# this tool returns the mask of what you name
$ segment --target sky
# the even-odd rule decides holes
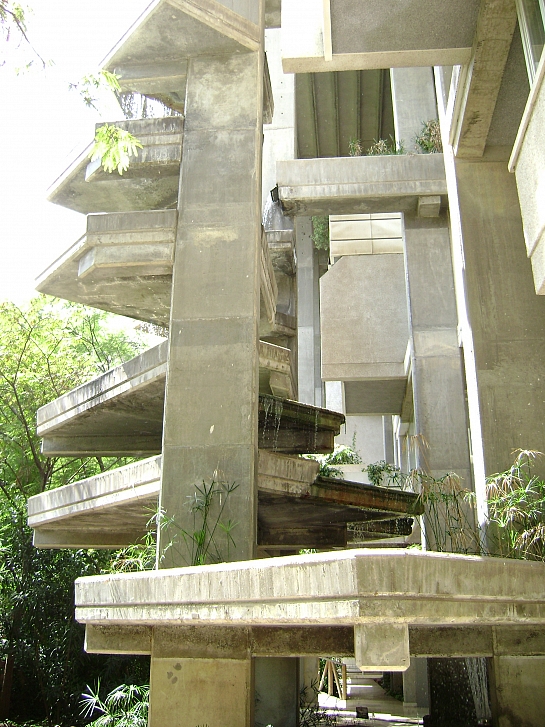
[[[26,43],[16,44],[12,38],[7,44],[0,40],[0,143],[0,300],[11,300],[20,305],[34,295],[34,279],[85,232],[85,216],[46,202],[47,189],[93,139],[95,122],[119,120],[122,115],[114,99],[103,98],[101,106],[102,115],[87,108],[78,93],[69,89],[69,84],[78,82],[85,74],[96,73],[104,57],[149,4],[151,0],[27,0],[32,11],[27,16],[28,36],[33,46],[50,65],[44,70]],[[35,59],[30,71],[17,74],[16,69]]]

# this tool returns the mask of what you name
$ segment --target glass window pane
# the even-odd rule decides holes
[[[525,40],[527,59],[532,78],[539,62],[545,41],[545,34],[543,18],[540,5],[540,0],[520,0],[521,11],[522,10],[524,29],[523,36]]]

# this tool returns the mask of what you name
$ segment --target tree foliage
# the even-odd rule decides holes
[[[55,551],[35,549],[32,544],[32,534],[26,523],[26,502],[29,496],[87,477],[126,461],[113,458],[75,459],[43,456],[35,429],[36,409],[60,395],[136,354],[143,345],[129,340],[125,334],[110,332],[107,327],[107,314],[39,297],[22,309],[9,302],[0,305],[0,658],[7,659],[9,668],[14,670],[10,716],[19,720],[46,719],[52,724],[74,724],[78,717],[80,696],[86,683],[92,683],[108,668],[112,675],[102,681],[110,688],[130,678],[116,660],[83,654],[83,628],[74,621],[74,579],[80,576],[99,572],[109,562],[110,554],[93,551]],[[147,681],[147,675],[141,672],[139,681]]]

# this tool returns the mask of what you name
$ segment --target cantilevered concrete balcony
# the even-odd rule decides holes
[[[346,414],[400,414],[407,387],[406,355],[409,338],[409,329],[403,253],[374,254],[343,255],[320,279],[321,301],[322,379],[327,380],[344,381]]]
[[[173,265],[177,220],[177,210],[148,210],[144,211],[87,215],[87,232],[37,279],[37,289],[44,293],[136,319],[165,325],[169,324]],[[281,278],[294,276],[293,232],[287,231],[263,233],[261,249],[261,336],[295,335],[295,318],[289,304],[278,303],[278,288],[284,288]]]
[[[394,155],[311,159],[303,159],[277,162],[277,179],[280,200],[284,209],[288,214],[308,215],[397,212],[416,212],[432,198],[438,203],[445,205],[447,190],[443,158],[442,154]]]
[[[82,213],[164,209],[175,206],[177,201],[183,136],[183,116],[174,116],[162,118],[114,122],[135,136],[143,146],[132,159],[128,170],[122,176],[116,172],[108,173],[103,170],[99,161],[89,162],[91,143],[75,161],[52,186],[47,198],[52,202]]]
[[[107,454],[148,455],[161,452],[167,349],[166,341],[38,409],[37,432],[43,439],[43,451],[48,454],[59,453],[74,455]],[[261,438],[262,446],[283,451],[293,446],[300,452],[313,451],[313,447],[327,451],[333,448],[333,432],[337,433],[344,417],[292,402],[270,397],[292,397],[295,387],[290,350],[259,341],[260,391],[269,398],[261,399],[262,417]],[[298,423],[304,431],[292,442],[284,430],[278,428],[279,416],[289,429],[297,429],[297,412],[305,420]],[[318,427],[325,426],[325,431],[315,431],[315,419]]]
[[[272,551],[314,547],[345,547],[347,537],[346,522],[355,522],[376,537],[410,534],[412,521],[406,515],[419,515],[422,507],[415,494],[317,477],[319,464],[312,460],[275,454],[261,450],[259,456],[258,499],[258,542],[261,548]],[[28,500],[29,524],[34,530],[34,544],[39,547],[87,547],[116,548],[139,542],[150,527],[146,524],[157,510],[160,487],[161,456],[156,456],[38,495]]]
[[[162,638],[178,645],[177,658],[199,647],[214,650],[211,644],[228,643],[254,655],[283,656],[332,654],[355,656],[359,669],[406,670],[411,656],[524,656],[545,654],[542,630],[545,623],[545,599],[543,591],[544,563],[408,550],[369,549],[315,554],[138,573],[81,578],[76,581],[76,619],[87,625],[86,644],[87,651],[150,654],[153,634],[155,649]],[[210,628],[216,628],[212,642]]]
[[[389,3],[379,0],[368,0],[362,13],[359,5],[351,0],[326,0],[322,4],[310,0],[282,0],[282,27],[283,67],[285,72],[296,73],[420,66],[448,66],[467,63],[470,57],[477,25],[480,2],[475,0],[405,0]]]

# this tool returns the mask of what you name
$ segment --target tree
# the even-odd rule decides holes
[[[11,677],[13,673],[13,695],[11,715],[19,719],[46,719],[52,724],[73,724],[78,718],[79,698],[86,683],[93,683],[108,663],[112,678],[102,680],[105,685],[115,686],[127,678],[117,661],[83,654],[83,630],[73,619],[73,581],[79,576],[98,572],[107,565],[111,554],[92,551],[37,551],[32,544],[32,534],[26,523],[26,502],[29,496],[91,475],[128,460],[115,458],[70,459],[43,456],[35,430],[36,409],[87,380],[136,354],[143,343],[131,341],[124,333],[112,333],[106,326],[108,315],[76,305],[52,301],[43,297],[35,298],[24,310],[10,303],[0,304],[0,656],[6,660],[4,687],[0,703],[0,718],[7,716]]]

